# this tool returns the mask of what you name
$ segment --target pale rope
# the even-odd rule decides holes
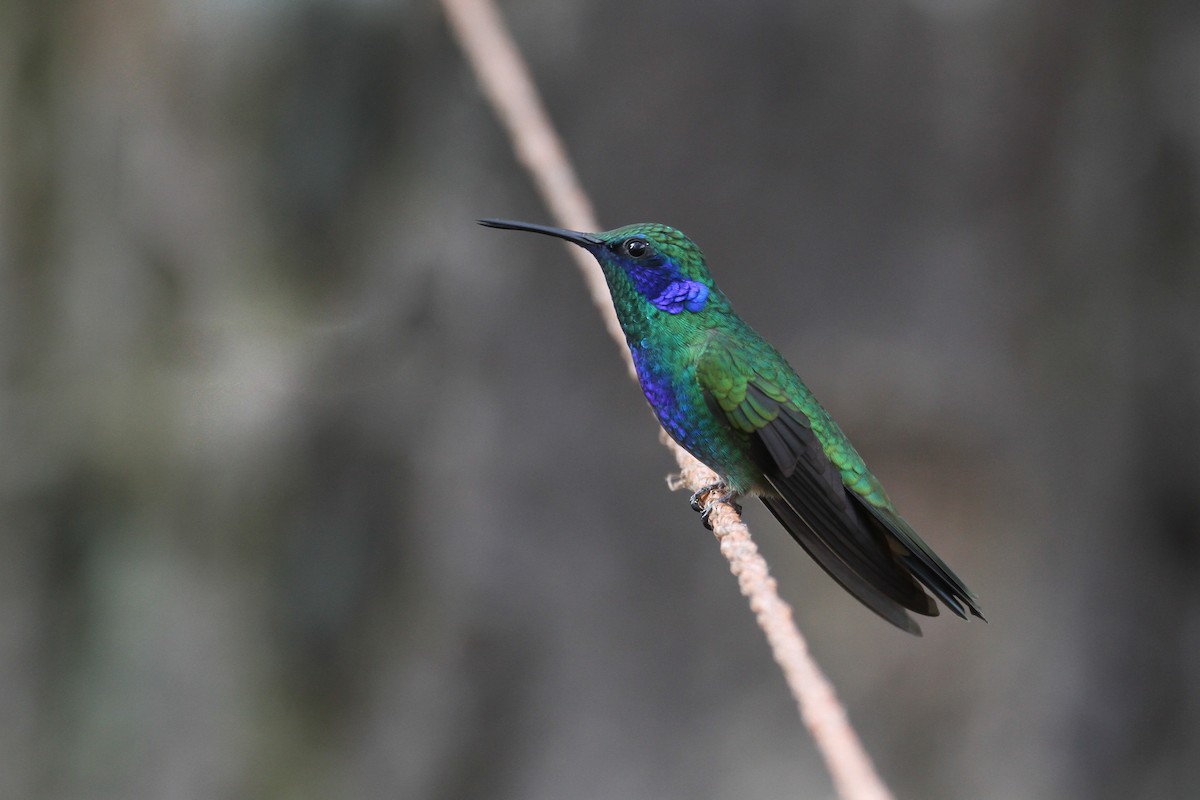
[[[831,685],[813,659],[794,621],[790,606],[780,598],[765,561],[737,512],[727,504],[717,504],[710,517],[714,534],[769,643],[803,718],[828,766],[838,795],[845,800],[887,800],[893,796],[878,776]],[[487,99],[509,135],[518,160],[526,168],[557,224],[574,230],[597,231],[600,225],[551,123],[524,62],[492,0],[440,0],[453,30]],[[593,299],[632,371],[632,363],[602,276],[589,253],[571,245],[571,255],[579,263]],[[696,491],[717,481],[715,474],[663,434],[662,439],[673,452],[681,468],[680,479],[671,486]]]

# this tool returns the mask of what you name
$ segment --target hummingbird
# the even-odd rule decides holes
[[[779,352],[742,320],[713,280],[700,248],[680,231],[662,224],[641,223],[595,234],[503,219],[480,219],[483,226],[541,234],[569,241],[593,254],[603,273],[644,394],[663,429],[682,447],[716,473],[720,481],[693,494],[691,504],[706,519],[716,502],[735,502],[742,496],[757,496],[794,539],[840,585],[874,613],[903,630],[920,636],[920,628],[909,612],[931,617],[940,614],[934,596],[964,620],[968,612],[983,620],[978,599],[901,516],[849,440]]]

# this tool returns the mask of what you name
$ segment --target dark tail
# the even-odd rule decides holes
[[[836,581],[847,591],[867,607],[889,622],[901,629],[917,636],[921,635],[921,628],[906,611],[907,606],[877,588],[849,563],[842,559],[825,538],[816,534],[788,503],[778,498],[762,497],[762,501],[783,526],[814,560]],[[935,605],[931,613],[926,608],[918,609],[919,613],[937,614]]]
[[[790,476],[768,478],[779,497],[762,497],[764,504],[814,560],[850,594],[887,621],[912,634],[920,635],[920,628],[907,611],[929,616],[938,616],[939,610],[926,588],[959,616],[966,618],[964,606],[981,619],[978,601],[949,569],[896,514],[892,523],[859,500],[852,492],[846,492],[847,507],[831,508],[826,497],[811,496],[826,490],[800,471]]]

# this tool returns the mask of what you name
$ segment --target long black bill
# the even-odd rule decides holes
[[[532,232],[560,238],[581,246],[589,250],[593,250],[597,247],[603,245],[603,241],[591,234],[553,227],[517,221],[496,219],[479,219],[477,223],[489,227],[503,229]]]

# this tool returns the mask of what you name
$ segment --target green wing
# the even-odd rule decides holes
[[[827,573],[871,610],[904,630],[919,634],[919,628],[905,610],[931,616],[938,614],[937,605],[921,586],[927,587],[960,616],[965,616],[961,600],[978,613],[975,598],[891,508],[885,494],[847,441],[780,356],[763,344],[764,351],[748,354],[715,337],[708,342],[697,362],[697,377],[712,408],[734,428],[749,435],[753,458],[766,477],[772,492],[760,498],[793,537]]]

